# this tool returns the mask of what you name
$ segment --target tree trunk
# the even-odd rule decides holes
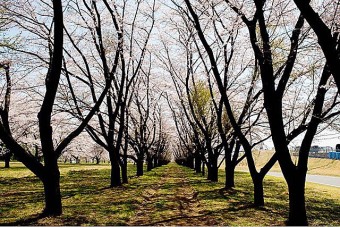
[[[235,187],[234,174],[235,176],[235,166],[230,162],[226,162],[225,171],[225,189],[230,189]]]
[[[208,168],[208,175],[207,179],[212,181],[214,182],[218,182],[218,170],[217,166],[211,166],[209,167]]]
[[[194,168],[194,160],[192,156],[190,156],[189,158],[188,156],[187,165],[188,167],[192,169]]]
[[[35,156],[36,160],[40,161],[39,154],[39,149],[37,145],[35,145]]]
[[[209,160],[209,165],[207,165],[208,167],[208,180],[210,180],[214,182],[218,182],[218,170],[217,157],[214,155],[215,156],[211,156]]]
[[[202,176],[205,176],[205,164],[206,163],[202,162]]]
[[[128,182],[128,175],[127,171],[128,161],[127,152],[128,146],[127,139],[125,136],[125,141],[123,151],[124,152],[123,159],[120,163],[121,163],[122,173],[122,178],[123,184],[127,184]]]
[[[154,161],[154,167],[158,167],[159,165],[157,157],[154,157],[153,163]]]
[[[289,197],[289,217],[287,223],[288,225],[301,226],[307,226],[308,224],[306,212],[305,201],[305,174],[302,178],[302,176],[297,179],[292,178],[287,181],[288,185]]]
[[[4,162],[5,160],[5,168],[10,168],[10,161],[11,155],[9,154],[10,155],[6,154],[5,157]]]
[[[231,154],[231,150],[230,149],[226,149],[225,160],[225,189],[230,189],[234,187],[235,187],[234,178],[235,170],[235,166],[232,162]],[[227,147],[226,145],[225,147]]]
[[[211,168],[208,163],[207,168],[207,180],[210,180],[211,178],[211,173],[212,175],[211,170]]]
[[[147,161],[147,171],[151,171],[153,169],[153,165],[152,158],[148,158]]]
[[[58,168],[54,168],[47,171],[49,172],[43,181],[45,196],[45,207],[43,213],[43,215],[50,216],[58,216],[62,214],[62,205],[61,201],[60,184],[60,173]]]
[[[122,180],[123,184],[127,184],[128,182],[127,167],[127,162],[125,159],[124,162],[121,168],[122,168]]]
[[[143,176],[143,159],[138,159],[137,162],[137,176]]]
[[[114,187],[121,186],[122,184],[120,174],[120,168],[119,164],[117,160],[111,160],[111,182],[110,187]]]
[[[197,156],[196,154],[194,165],[195,163],[195,169],[196,173],[201,173],[202,171],[201,165],[202,165],[201,159],[198,154]]]
[[[254,190],[254,206],[258,207],[263,206],[264,206],[264,197],[263,184],[263,180],[264,176],[257,176],[253,178]]]

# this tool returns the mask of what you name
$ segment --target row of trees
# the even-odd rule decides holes
[[[305,198],[305,182],[308,164],[308,155],[314,136],[325,128],[336,127],[339,112],[338,79],[339,47],[339,13],[337,4],[329,2],[334,8],[318,2],[303,1],[295,1],[296,5],[292,2],[283,0],[265,1],[208,1],[206,2],[185,0],[172,2],[172,19],[168,22],[175,33],[172,37],[178,45],[174,46],[164,45],[166,51],[161,57],[165,69],[172,78],[176,90],[177,102],[168,99],[176,124],[180,144],[175,153],[176,162],[192,168],[198,173],[202,171],[202,164],[207,166],[209,180],[217,181],[218,161],[222,153],[225,164],[225,189],[234,187],[234,175],[235,167],[242,159],[246,158],[254,187],[254,205],[260,206],[264,205],[263,179],[274,164],[278,161],[288,186],[289,198],[289,214],[288,225],[307,225]],[[256,168],[252,152],[256,146],[271,139],[276,152],[260,170]],[[288,149],[293,140],[295,144],[300,143],[298,162],[294,163]],[[175,50],[180,53],[181,59],[176,59],[170,54]],[[318,14],[314,11],[313,7],[323,12]],[[244,152],[240,153],[241,146]]]
[[[18,40],[18,45],[6,45],[3,57],[12,60],[1,63],[1,69],[5,71],[5,80],[1,80],[5,92],[2,96],[3,100],[1,107],[0,138],[5,148],[27,167],[43,182],[45,195],[45,208],[42,214],[50,216],[60,215],[62,211],[58,159],[69,152],[70,145],[82,152],[88,152],[93,149],[107,151],[111,166],[111,188],[128,183],[127,170],[128,157],[137,161],[137,175],[143,175],[143,163],[146,158],[148,170],[161,165],[166,164],[170,161],[169,140],[158,94],[152,88],[152,60],[149,41],[155,23],[156,1],[119,2],[103,1],[67,1],[55,0],[51,2],[23,1],[1,1],[1,20],[6,21],[8,34]],[[34,140],[37,152],[42,156],[41,160],[32,154],[32,144]],[[11,61],[14,69],[10,71]],[[93,140],[97,146],[87,140]]]
[[[288,224],[307,225],[304,192],[309,150],[315,134],[330,127],[337,128],[339,109],[339,21],[338,4],[330,0],[321,2],[278,0],[215,0],[203,1],[189,0],[165,2],[162,7],[155,0],[121,1],[66,1],[54,0],[52,5],[46,1],[1,1],[0,34],[7,30],[10,38],[1,43],[0,51],[4,60],[11,59],[13,67],[9,61],[1,61],[2,102],[1,107],[0,138],[5,145],[4,152],[11,152],[42,180],[44,185],[46,206],[44,213],[48,215],[58,215],[62,212],[60,195],[58,159],[72,147],[87,152],[84,140],[91,138],[91,148],[98,146],[108,154],[111,166],[111,187],[127,183],[127,163],[129,158],[137,163],[137,176],[143,175],[143,164],[146,159],[148,170],[172,159],[168,151],[172,148],[176,161],[194,169],[197,173],[204,172],[206,165],[208,179],[218,181],[218,171],[223,159],[225,163],[225,189],[235,187],[234,176],[235,168],[240,161],[246,158],[254,187],[254,205],[264,206],[263,178],[278,160],[288,185],[290,209]],[[275,153],[261,169],[256,168],[252,150],[265,141],[273,142]],[[298,163],[293,162],[288,149],[292,142],[300,144]],[[169,78],[171,83],[170,89],[161,91],[159,85]],[[170,146],[171,129],[177,132],[177,140]],[[167,121],[168,111],[174,120],[173,128]],[[151,38],[154,31],[160,32],[158,41]],[[34,155],[40,151],[42,162]],[[162,23],[156,23],[159,17],[163,18]]]

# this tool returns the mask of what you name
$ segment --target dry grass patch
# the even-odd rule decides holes
[[[308,174],[324,175],[335,176],[340,176],[340,160],[325,159],[319,158],[309,158],[308,165]],[[273,151],[254,151],[253,155],[256,165],[257,168],[259,169],[263,167],[271,157],[273,153]],[[236,170],[241,171],[247,171],[248,169],[247,162],[245,158],[236,168]],[[279,172],[281,172],[281,170],[277,162],[270,171]],[[293,161],[297,164],[298,158],[297,156],[292,156]],[[220,167],[223,169],[224,167],[225,166]]]

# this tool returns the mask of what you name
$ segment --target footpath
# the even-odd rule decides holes
[[[128,225],[138,226],[143,225],[151,226],[152,225],[188,225],[188,223],[195,226],[202,225],[212,225],[216,224],[212,218],[206,217],[202,218],[202,214],[200,208],[200,203],[198,199],[198,192],[190,184],[190,180],[188,174],[184,172],[182,168],[178,166],[170,168],[164,168],[162,172],[158,173],[159,181],[154,185],[150,186],[150,188],[143,190],[141,196],[144,200],[137,209],[135,216],[130,218]],[[172,166],[177,164],[168,164]]]
[[[317,175],[307,174],[306,179],[307,182],[317,183],[320,184],[335,187],[339,187],[340,189],[340,177],[333,176]],[[269,172],[267,175],[278,177],[283,177],[283,174],[280,172]]]

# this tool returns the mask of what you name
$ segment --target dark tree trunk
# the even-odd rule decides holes
[[[154,157],[153,163],[154,161],[154,167],[158,167],[159,165],[157,157]]]
[[[53,133],[51,123],[51,116],[60,78],[62,65],[63,47],[63,17],[62,0],[53,0],[54,22],[54,42],[51,60],[46,78],[46,92],[38,114],[40,139],[43,153],[45,166],[43,176],[41,179],[44,185],[45,199],[45,208],[43,214],[49,216],[57,216],[62,214],[62,209],[60,189],[60,174],[57,160],[61,152],[54,150],[53,143]],[[58,148],[60,148],[59,144]]]
[[[235,176],[235,166],[230,162],[226,162],[225,171],[225,189],[230,189],[234,187],[235,187],[234,174]]]
[[[36,160],[40,161],[39,154],[39,149],[37,145],[35,145],[35,156]]]
[[[152,158],[148,158],[147,161],[147,171],[151,171],[153,168],[153,162]]]
[[[111,166],[111,180],[110,187],[117,187],[122,185],[121,176],[121,172],[119,154],[119,150],[116,150],[113,146],[108,148]],[[109,144],[113,144],[112,141],[109,141]]]
[[[4,162],[5,160],[5,168],[10,168],[10,161],[11,155],[10,154],[6,154],[5,157]]]
[[[289,217],[287,223],[288,225],[299,226],[307,226],[308,224],[306,212],[305,201],[305,173],[304,176],[301,176],[296,179],[293,176],[291,179],[287,180],[288,185],[289,197]]]
[[[211,180],[211,173],[212,175],[211,170],[211,168],[208,163],[207,168],[207,180]]]
[[[255,176],[257,177],[253,177],[254,191],[254,206],[258,207],[263,206],[264,206],[264,199],[263,182],[263,178],[265,177],[259,176]]]
[[[211,155],[211,158],[210,156],[209,162],[207,166],[208,166],[208,180],[210,180],[214,182],[218,182],[218,170],[217,157],[215,155]]]
[[[201,159],[198,154],[197,156],[196,154],[195,161],[195,169],[196,173],[201,173],[202,171],[202,167],[201,169],[202,163]]]
[[[127,150],[128,148],[127,137],[125,137],[125,140],[123,152],[124,152],[123,159],[121,162],[122,166],[121,164],[122,172],[122,178],[123,184],[127,184],[128,182],[127,166],[128,164]]]
[[[127,167],[127,160],[124,160],[124,162],[121,168],[122,168],[122,180],[123,184],[127,184],[128,182]]]
[[[202,162],[202,176],[205,176],[205,162]]]
[[[235,169],[235,165],[233,165],[231,158],[231,152],[230,150],[226,150],[225,159],[225,189],[230,189],[234,187],[235,187],[234,179]]]
[[[47,171],[49,174],[45,177],[43,181],[45,196],[45,207],[43,213],[43,215],[48,216],[58,216],[62,214],[62,205],[61,201],[60,184],[60,173],[58,167],[57,168],[53,168]]]
[[[192,156],[189,156],[187,160],[187,167],[191,168],[192,170],[194,167],[194,160]]]
[[[139,176],[143,176],[143,161],[144,163],[143,159],[138,159],[137,162],[137,174],[135,175]]]
[[[120,174],[120,168],[119,164],[117,160],[111,160],[111,182],[110,186],[113,187],[117,187],[122,185]]]
[[[209,167],[208,168],[208,174],[207,179],[212,181],[214,182],[218,182],[218,170],[217,166],[211,166]]]

